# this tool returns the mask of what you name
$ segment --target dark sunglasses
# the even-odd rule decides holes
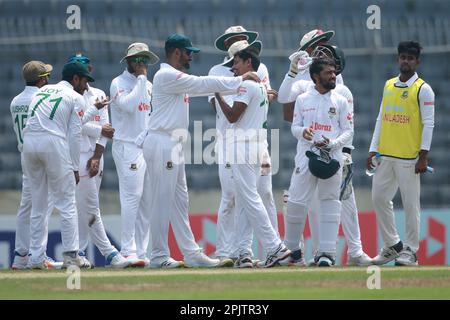
[[[183,49],[188,56],[192,56],[194,52],[190,50],[187,49]]]
[[[148,65],[150,63],[150,59],[147,57],[135,57],[131,59],[131,61],[138,64],[138,63],[142,63],[146,65]]]

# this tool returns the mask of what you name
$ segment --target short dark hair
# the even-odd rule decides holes
[[[165,48],[165,53],[166,57],[168,57],[178,48],[173,47],[169,47],[171,48]]]
[[[398,55],[402,54],[403,53],[414,55],[417,58],[421,57],[420,56],[421,51],[422,47],[420,46],[419,42],[415,41],[403,41],[398,44]]]
[[[259,54],[258,56],[258,51],[251,47],[249,47],[239,52],[234,56],[237,56],[243,60],[245,61],[251,58],[251,62],[253,70],[256,71],[258,70],[260,63]]]
[[[29,82],[26,82],[26,86],[36,86],[37,84],[40,80],[39,78],[38,80]]]
[[[317,58],[319,59],[314,59],[309,69],[310,76],[314,83],[315,83],[315,79],[314,79],[313,75],[318,74],[323,70],[325,66],[332,66],[336,69],[336,65],[333,59],[327,58]]]

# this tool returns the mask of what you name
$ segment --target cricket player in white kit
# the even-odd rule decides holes
[[[336,243],[339,226],[341,204],[339,200],[342,171],[340,167],[330,178],[322,179],[312,174],[308,158],[305,153],[310,150],[319,155],[317,150],[326,148],[331,158],[339,161],[341,168],[343,163],[342,147],[348,144],[353,135],[353,128],[349,116],[351,112],[346,99],[333,91],[336,83],[335,66],[334,61],[326,59],[318,59],[313,61],[310,67],[310,75],[314,80],[315,86],[313,90],[309,90],[296,98],[293,121],[291,129],[293,135],[299,140],[297,146],[297,153],[295,160],[296,167],[293,173],[289,190],[289,199],[287,205],[287,213],[285,219],[285,243],[293,251],[299,250],[300,237],[303,232],[307,214],[316,188],[319,196],[321,213],[319,233],[320,237],[319,247],[315,259],[319,266],[330,266],[335,263]]]
[[[250,250],[246,236],[253,227],[258,239],[262,244],[267,253],[266,261],[260,263],[259,267],[272,267],[279,261],[285,259],[291,253],[282,242],[272,224],[257,188],[257,181],[261,173],[261,167],[263,156],[267,149],[267,123],[268,101],[266,88],[264,84],[251,81],[244,81],[233,99],[233,106],[228,105],[218,92],[214,95],[224,115],[232,125],[226,130],[227,144],[225,159],[231,163],[235,193],[237,218],[239,222],[235,227],[237,231],[239,257],[234,266],[239,267],[253,267]],[[229,52],[234,53],[232,68],[236,76],[242,75],[247,72],[258,70],[260,62],[258,55],[261,47],[255,42],[250,44],[245,40],[241,40],[230,45]]]
[[[144,267],[149,263],[146,250],[149,237],[148,230],[141,229],[146,216],[140,207],[143,190],[146,167],[142,149],[137,147],[134,142],[138,136],[147,126],[151,106],[152,92],[152,84],[147,79],[147,73],[148,65],[157,63],[159,59],[154,53],[150,51],[148,45],[143,43],[133,43],[128,47],[126,55],[122,60],[127,62],[127,67],[122,74],[113,80],[110,88],[112,124],[115,130],[112,148],[112,152],[119,180],[122,225],[121,238],[121,254],[132,261],[132,266]]]
[[[48,79],[53,67],[40,61],[30,61],[24,65],[22,71],[26,86],[24,90],[12,100],[10,108],[13,122],[13,126],[17,139],[18,149],[21,154],[21,162],[23,166],[23,157],[22,153],[23,147],[23,130],[25,127],[28,115],[28,111],[30,103],[36,92],[43,86],[48,84]],[[27,269],[30,240],[30,220],[32,200],[31,197],[31,186],[28,178],[23,172],[22,179],[22,191],[20,204],[17,215],[16,224],[14,259],[12,265],[12,269]],[[45,237],[43,246],[45,249],[47,245],[48,227],[48,219],[53,210],[53,205],[50,197],[49,200],[49,205],[46,218],[43,224]],[[47,268],[60,268],[63,262],[56,262],[46,255],[45,262]]]
[[[235,92],[245,79],[257,79],[257,75],[250,73],[240,77],[200,77],[189,75],[184,72],[190,68],[190,63],[194,52],[199,52],[198,48],[193,47],[191,41],[185,35],[173,34],[166,39],[165,48],[167,63],[163,63],[154,77],[152,108],[147,129],[140,136],[136,141],[137,146],[143,145],[144,157],[147,163],[147,171],[145,177],[144,195],[141,200],[144,211],[148,216],[146,226],[150,231],[152,242],[150,261],[150,268],[176,268],[183,264],[171,258],[168,245],[168,238],[169,222],[171,223],[177,242],[184,256],[184,262],[187,267],[215,267],[220,266],[220,260],[207,257],[195,241],[188,219],[188,196],[185,173],[185,167],[181,142],[187,138],[189,118],[189,94],[206,95],[219,91],[228,91]]]
[[[420,204],[420,174],[427,171],[427,157],[431,144],[434,125],[434,114],[435,96],[431,87],[417,75],[416,69],[420,63],[421,45],[414,41],[399,42],[397,62],[400,70],[400,75],[387,81],[384,88],[382,100],[374,131],[367,161],[367,169],[371,168],[372,159],[378,152],[382,157],[373,177],[372,186],[372,198],[377,217],[378,226],[385,244],[378,255],[373,259],[373,263],[379,265],[384,264],[395,259],[395,265],[404,266],[413,266],[418,265],[416,253],[419,248]],[[396,228],[392,200],[399,188],[405,213],[405,230],[406,235],[405,244],[401,241]]]
[[[235,202],[235,198],[231,166],[223,161],[223,155],[226,151],[217,146],[227,146],[225,139],[226,129],[230,127],[230,124],[223,113],[215,98],[212,96],[208,98],[212,104],[216,112],[216,128],[218,136],[218,141],[216,145],[219,162],[219,176],[222,192],[217,221],[217,236],[215,256],[220,259],[225,259],[229,257],[238,257],[236,227],[238,223],[234,212]],[[272,181],[270,157],[267,149],[265,160],[262,165],[261,173],[258,177],[258,190],[268,213],[273,226],[278,233],[277,212],[272,192]],[[215,47],[219,50],[227,52],[231,45],[237,41],[246,40],[252,44],[258,36],[258,33],[254,31],[248,31],[241,26],[231,26],[219,37],[215,40]],[[225,58],[223,63],[213,66],[209,72],[209,75],[218,76],[235,76],[231,70],[234,54],[230,54]],[[266,87],[270,103],[276,95],[276,91],[271,89],[269,76],[267,68],[262,62],[256,73]],[[225,95],[223,97],[228,105],[233,106],[233,95]],[[251,230],[245,234],[250,248],[253,238],[253,234]],[[258,40],[257,44],[262,45]]]
[[[74,265],[86,268],[91,267],[79,257],[78,219],[75,201],[75,188],[79,180],[80,143],[82,122],[98,113],[96,107],[90,107],[81,120],[77,109],[84,106],[84,101],[81,95],[86,88],[87,81],[94,81],[85,66],[79,63],[71,63],[65,65],[62,72],[62,81],[57,84],[44,86],[36,93],[30,105],[27,124],[24,133],[23,157],[25,174],[30,178],[32,198],[32,207],[30,227],[30,253],[29,266],[33,268],[46,269],[44,240],[46,228],[44,224],[46,220],[48,207],[48,194],[50,190],[55,208],[59,210],[61,217],[61,231],[64,262],[63,267]]]
[[[102,178],[103,166],[103,159],[102,155],[108,139],[113,137],[114,131],[109,122],[108,108],[106,107],[99,110],[99,115],[94,115],[82,128],[82,135],[80,149],[80,181],[77,186],[76,191],[76,199],[79,221],[79,255],[85,259],[90,235],[93,242],[106,259],[106,267],[123,268],[128,266],[132,263],[123,257],[111,243],[108,238],[101,218],[99,206],[99,191]],[[104,92],[87,84],[87,89],[83,95],[85,102],[85,107],[78,109],[79,114],[84,114],[86,107],[93,105],[99,100],[103,100],[108,98]],[[91,73],[93,69],[89,58],[79,53],[69,58],[67,63],[76,62],[83,63]]]
[[[352,174],[351,169],[351,150],[354,149],[351,138],[348,144],[343,148],[344,164],[340,199],[342,202],[342,210],[341,219],[344,232],[348,247],[348,265],[357,265],[361,266],[370,265],[372,260],[363,251],[361,240],[357,207],[351,181]],[[280,91],[278,101],[283,104],[285,112],[292,108],[293,112],[296,97],[308,90],[314,90],[314,82],[305,80],[296,80],[295,75],[295,70],[290,70],[280,87]],[[328,45],[321,45],[316,47],[312,54],[314,58],[327,57],[333,58],[337,66],[336,73],[341,74],[345,66],[345,58],[340,48]],[[309,218],[313,243],[313,252],[317,251],[319,243],[320,211],[320,207],[317,195],[315,195],[309,210]],[[338,93],[348,100],[350,111],[350,121],[353,117],[353,95],[346,85],[337,83],[334,92]],[[300,251],[294,252],[289,262],[290,264],[299,265],[304,265],[303,253]],[[309,69],[307,64],[312,61],[305,53],[299,52],[295,58],[302,56],[303,63],[302,68]],[[295,60],[292,65],[294,69],[297,65]],[[290,117],[289,113],[286,117]],[[353,127],[353,121],[351,123]]]

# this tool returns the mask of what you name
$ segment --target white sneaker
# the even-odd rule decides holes
[[[28,262],[27,269],[39,269],[44,270],[49,269],[45,260],[43,260],[39,262],[32,262],[30,259]]]
[[[399,256],[395,261],[395,265],[398,266],[418,266],[418,262],[417,257],[415,251],[414,253],[408,245],[405,249],[400,252]]]
[[[378,255],[372,260],[372,264],[377,265],[382,265],[387,263],[399,257],[401,255],[399,254],[403,249],[403,245],[401,241],[400,242],[393,246],[389,247],[383,247]]]
[[[202,252],[199,252],[185,258],[185,266],[189,268],[201,267],[210,268],[219,267],[220,265],[220,260],[218,259],[212,259],[207,256]]]
[[[46,255],[45,254],[45,259],[48,269],[61,269],[63,264],[63,262],[60,262],[56,261],[50,257]]]
[[[335,260],[333,256],[330,254],[326,253],[322,252],[324,253],[318,253],[318,254],[315,258],[316,263],[318,267],[330,267],[334,265],[335,264]]]
[[[22,256],[17,252],[15,250],[14,255],[14,259],[12,264],[11,269],[16,270],[28,269],[28,254]]]
[[[306,265],[309,267],[317,267],[317,261],[316,263],[315,258],[313,258],[309,260]]]
[[[136,268],[142,267],[140,268],[146,267],[146,262],[144,259],[140,259],[135,255],[131,254],[133,255],[125,256],[127,255],[121,255],[130,262],[130,267],[138,267]],[[148,267],[148,262],[147,265]]]
[[[174,259],[170,257],[168,259],[160,263],[157,263],[152,260],[149,265],[149,268],[154,269],[167,269],[180,268],[184,266],[184,265],[183,261],[177,261]]]
[[[301,249],[297,249],[299,250],[292,251],[291,255],[289,256],[285,259],[279,261],[278,264],[282,266],[293,266],[302,267],[306,266],[305,260],[302,253]]]
[[[265,268],[269,268],[275,266],[280,260],[284,260],[285,259],[291,255],[291,252],[282,242],[277,248],[276,250],[272,252],[267,254],[266,260],[263,262],[258,264],[258,267]]]
[[[360,256],[353,257],[349,255],[347,261],[347,266],[368,266],[372,264],[372,258],[370,258],[367,254],[363,252]]]
[[[254,265],[252,260],[250,256],[246,255],[242,256],[241,256],[235,261],[234,266],[236,268],[253,268]]]
[[[114,268],[121,269],[126,268],[130,266],[131,262],[123,257],[118,251],[113,251],[106,259],[106,263],[105,267],[108,268]]]
[[[80,268],[90,269],[94,267],[92,265],[90,262],[85,256],[81,256],[76,252],[64,252],[63,255],[64,261],[61,269],[65,269],[73,265],[77,266]]]

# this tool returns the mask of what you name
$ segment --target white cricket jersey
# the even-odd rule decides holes
[[[301,173],[306,172],[307,168],[308,159],[305,154],[306,151],[311,149],[313,142],[322,140],[322,135],[330,139],[331,156],[342,163],[342,147],[348,144],[353,134],[353,129],[350,109],[346,98],[337,93],[333,90],[321,95],[315,88],[309,90],[297,97],[294,110],[293,122],[291,128],[292,134],[298,139],[296,161],[296,166],[300,167]],[[304,129],[308,127],[314,129],[314,135],[312,141],[308,141],[302,137]],[[317,150],[311,150],[317,153]]]
[[[148,116],[151,110],[152,90],[152,85],[145,75],[140,75],[137,77],[125,70],[122,74],[114,79],[111,84],[110,89],[111,105],[110,103],[112,125],[115,129],[114,138],[112,139],[126,142],[134,142],[136,138],[146,127],[148,123]]]
[[[73,86],[68,82],[63,80],[57,84],[47,85],[41,88],[34,96],[29,106],[27,124],[24,130],[24,139],[26,139],[27,135],[42,132],[46,132],[60,137],[68,142],[74,171],[78,171],[79,158],[82,121],[85,121],[94,114],[98,113],[96,107],[88,108],[84,115],[82,120],[79,116],[77,110],[84,107],[85,102],[82,96],[73,90]]]
[[[230,127],[230,124],[223,113],[217,101],[215,101],[216,113],[216,129],[219,133],[219,137],[224,137],[226,129]],[[212,67],[207,75],[215,76],[234,77],[234,73],[232,72],[230,67],[227,67],[219,64]],[[270,83],[270,79],[267,67],[261,62],[260,65],[257,72],[256,72],[261,81],[265,86],[267,90],[271,89]],[[223,95],[223,99],[228,105],[232,107],[235,95]],[[208,101],[210,102],[214,96],[209,96]],[[228,57],[225,57],[224,61],[228,60]]]
[[[266,87],[261,83],[257,83],[253,81],[247,80],[242,83],[238,90],[238,94],[234,98],[234,102],[241,102],[247,105],[245,110],[237,122],[231,124],[230,129],[234,130],[237,139],[236,142],[243,142],[248,141],[261,143],[266,141],[267,135],[267,125],[268,101]],[[238,134],[240,130],[245,134]]]
[[[280,88],[279,94],[278,98],[280,103],[288,103],[296,100],[297,97],[302,94],[309,90],[314,90],[315,84],[310,80],[297,80],[290,77],[286,75]],[[346,98],[348,103],[350,112],[349,116],[351,119],[352,129],[354,125],[353,119],[354,115],[354,105],[353,96],[350,90],[346,85],[337,83],[335,89],[332,90]],[[353,144],[353,136],[348,144],[343,147],[354,149]]]
[[[99,144],[105,147],[108,139],[101,135],[102,127],[105,124],[109,123],[108,106],[106,106],[99,110],[97,114],[92,116],[87,123],[84,124],[82,128],[82,137],[80,149],[80,152],[91,152],[95,151],[96,144]],[[88,90],[84,92],[83,97],[85,101],[85,106],[77,110],[81,117],[84,113],[87,106],[93,106],[97,98],[100,100],[107,98],[105,92],[101,90],[88,85]]]
[[[23,129],[25,128],[28,115],[28,111],[30,103],[34,95],[39,89],[38,87],[34,86],[26,86],[24,90],[20,94],[13,98],[10,106],[10,110],[13,122],[13,126],[16,136],[18,145],[17,146],[20,153],[23,149]]]
[[[174,68],[168,64],[162,63],[159,70],[155,73],[153,84],[152,113],[150,114],[148,128],[150,130],[164,132],[172,134],[174,130],[180,129],[187,130],[189,122],[189,94],[196,95],[207,95],[216,92],[233,91],[235,92],[242,83],[242,77],[236,77],[196,76],[187,74]]]

